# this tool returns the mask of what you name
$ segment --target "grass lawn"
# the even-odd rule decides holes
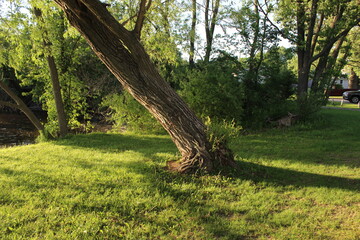
[[[325,106],[330,107],[342,108],[355,109],[359,109],[359,108],[358,104],[351,103],[345,100],[344,100],[342,105],[341,106],[341,102],[337,102],[335,101],[329,100],[327,105]]]
[[[178,159],[176,149],[168,136],[125,134],[94,134],[73,136],[54,142],[0,149],[0,239],[191,239],[342,239],[360,239],[360,140],[360,112],[324,109],[314,124],[300,124],[288,129],[276,129],[238,137],[231,143],[242,170],[225,176],[219,174],[199,177],[179,175],[163,171],[166,161]]]

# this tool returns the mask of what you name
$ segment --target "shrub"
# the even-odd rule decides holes
[[[111,94],[105,97],[102,102],[102,107],[110,107],[111,111],[110,117],[113,122],[114,120],[114,129],[119,130],[122,128],[126,128],[127,130],[138,131],[142,131],[154,133],[159,133],[164,132],[163,128],[151,114],[128,93],[125,92],[121,94]]]
[[[219,58],[207,64],[203,64],[193,69],[188,69],[180,82],[181,86],[180,94],[190,106],[199,116],[221,119],[240,121],[242,114],[242,91],[240,87],[240,84],[236,76],[238,65],[238,61],[226,55],[225,57]]]

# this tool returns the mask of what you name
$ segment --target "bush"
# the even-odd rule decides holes
[[[267,119],[274,119],[285,116],[289,112],[294,112],[295,108],[291,97],[294,93],[294,89],[292,86],[296,81],[296,76],[287,68],[287,61],[291,55],[285,50],[281,48],[273,47],[266,53],[257,73],[251,72],[245,68],[240,73],[245,94],[245,100],[244,111],[246,114],[242,124],[248,128],[259,128],[264,127]],[[247,58],[243,62],[244,66],[249,65]]]
[[[204,118],[207,117],[221,119],[240,121],[242,114],[242,92],[240,85],[235,73],[238,71],[238,61],[235,59],[228,56],[224,56],[207,64],[203,64],[193,69],[188,69],[180,82],[181,89],[180,94],[195,112],[200,116]]]
[[[115,122],[114,129],[119,130],[122,128],[126,128],[127,130],[138,131],[142,131],[154,133],[160,133],[164,132],[163,128],[151,114],[128,93],[124,93],[120,94],[111,94],[105,97],[102,103],[102,107],[109,107],[111,110],[110,119]]]
[[[242,130],[242,127],[237,125],[234,121],[218,120],[207,117],[205,120],[205,124],[207,128],[207,134],[209,141],[212,145],[212,149],[216,149],[219,144],[223,144],[227,145],[231,139],[238,136]]]

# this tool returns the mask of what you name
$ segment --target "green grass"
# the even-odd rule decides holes
[[[232,239],[360,239],[360,179],[359,112],[326,109],[322,111],[313,124],[301,124],[288,129],[277,129],[239,137],[231,143],[241,167],[241,171],[223,176],[219,174],[198,177],[179,175],[163,170],[166,161],[178,159],[176,148],[167,136],[126,134],[94,134],[73,136],[54,142],[0,149],[0,239]]]
[[[353,109],[359,109],[358,104],[351,103],[345,100],[344,100],[342,105],[341,106],[341,102],[337,102],[329,100],[328,104],[325,106],[330,107],[342,108]]]

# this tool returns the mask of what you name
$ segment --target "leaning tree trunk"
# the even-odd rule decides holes
[[[127,30],[113,18],[104,5],[97,0],[55,0],[65,12],[69,21],[84,37],[97,55],[120,82],[124,88],[152,114],[157,119],[170,135],[182,155],[182,159],[178,166],[173,164],[178,172],[192,172],[200,169],[210,171],[217,165],[216,159],[207,138],[204,125],[188,107],[185,103],[167,83],[163,80],[138,39],[135,32],[131,32]],[[227,162],[233,164],[232,159]],[[223,163],[227,160],[222,159]]]
[[[16,104],[0,101],[0,105],[8,106],[9,107],[18,109],[22,111],[28,118],[31,122],[36,128],[39,132],[44,133],[45,130],[43,125],[42,124],[35,115],[19,97],[4,83],[3,83],[0,78],[0,88],[14,100]]]

